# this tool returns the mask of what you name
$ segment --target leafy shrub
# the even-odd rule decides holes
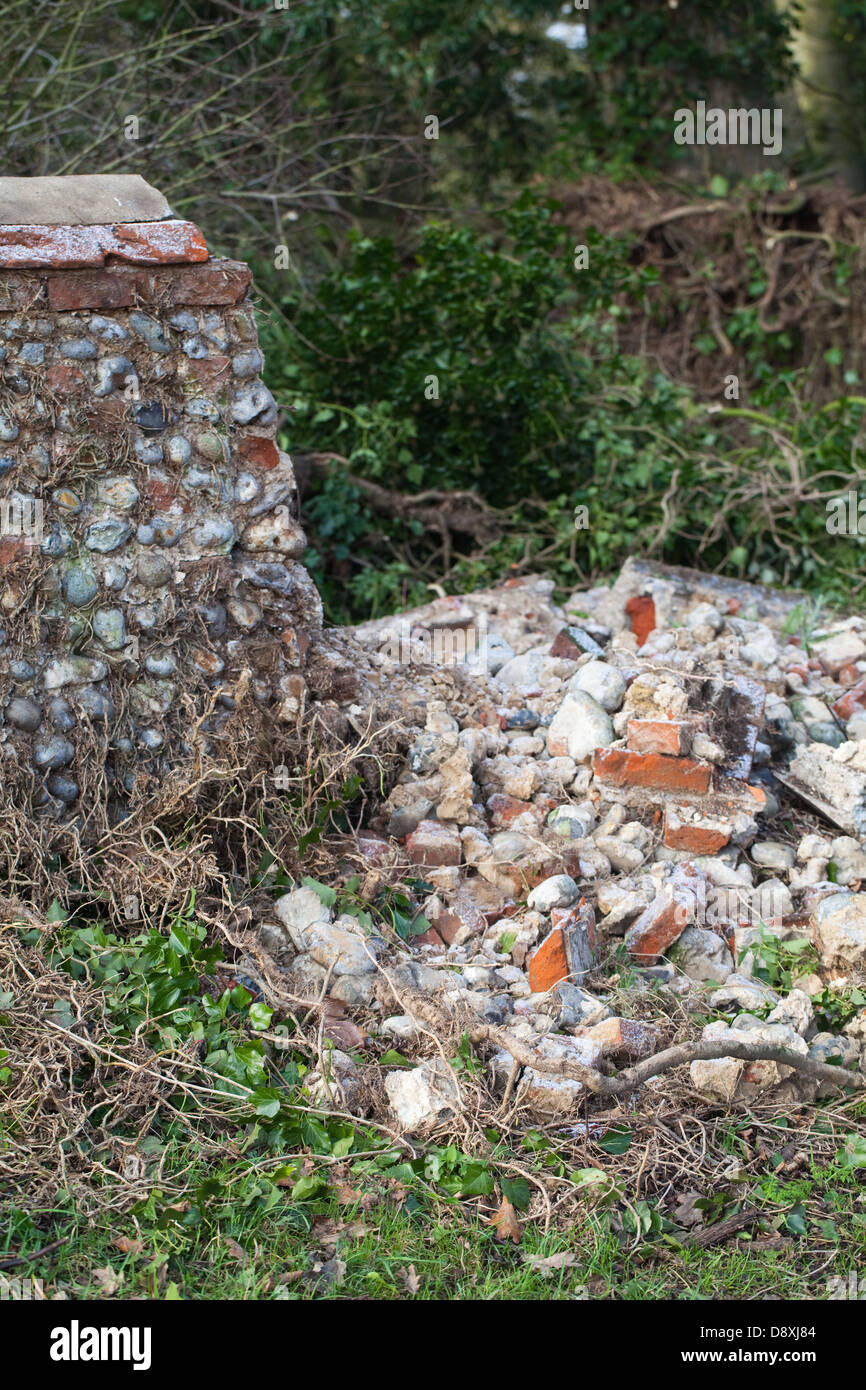
[[[272,386],[289,411],[285,444],[294,451],[334,455],[337,460],[316,475],[303,511],[313,539],[312,566],[335,618],[359,616],[425,597],[425,583],[444,578],[461,588],[487,582],[517,568],[544,567],[566,585],[615,567],[636,551],[771,583],[821,586],[827,597],[849,595],[862,552],[862,538],[838,536],[828,552],[826,499],[857,485],[851,469],[866,399],[850,395],[820,406],[801,399],[802,374],[780,364],[760,375],[748,405],[706,406],[645,361],[622,355],[617,340],[623,300],[640,301],[655,280],[655,269],[632,266],[627,243],[588,232],[589,269],[574,269],[574,245],[556,220],[556,207],[523,194],[492,233],[434,223],[424,229],[415,255],[408,260],[388,238],[358,237],[345,264],[322,279],[314,296],[296,287],[263,327]],[[493,536],[485,546],[459,528],[445,549],[441,532],[408,509],[372,507],[365,479],[395,494],[470,492],[489,513]],[[751,325],[751,352],[783,355],[786,349]],[[575,507],[587,507],[589,527],[575,531]]]

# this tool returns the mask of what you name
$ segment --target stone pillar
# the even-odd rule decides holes
[[[320,598],[299,559],[304,549],[291,462],[276,441],[277,406],[263,382],[247,265],[211,257],[198,227],[173,217],[163,196],[136,177],[0,178],[0,744],[6,800],[52,820],[84,822],[98,800],[120,817],[141,769],[164,774],[207,744],[243,700],[266,717],[292,721],[302,701],[304,652],[321,625]]]

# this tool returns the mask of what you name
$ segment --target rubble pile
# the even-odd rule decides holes
[[[646,1020],[648,991],[671,994],[705,1020],[704,1041],[761,1043],[865,1073],[866,1013],[856,989],[866,974],[866,841],[861,809],[866,803],[866,620],[832,621],[804,644],[797,598],[684,570],[628,561],[614,587],[575,593],[562,609],[552,602],[552,582],[530,578],[464,598],[439,600],[402,618],[411,635],[461,626],[481,637],[463,658],[476,677],[451,708],[418,667],[408,719],[417,721],[404,772],[356,844],[368,887],[415,874],[428,927],[399,953],[350,913],[335,917],[312,888],[297,888],[276,902],[276,922],[262,925],[261,937],[301,994],[326,994],[390,1045],[408,1046],[427,1026],[411,1012],[389,1014],[377,984],[385,974],[393,988],[461,1005],[543,1060],[563,1058],[607,1071],[649,1055],[671,1040],[667,1013]],[[813,1099],[821,1086],[781,1063],[724,1057],[691,1062],[691,1082],[699,1092],[725,1102],[762,1095]],[[438,1057],[387,1075],[388,1100],[400,1127],[414,1133],[455,1109],[460,1088]],[[569,1114],[585,1090],[581,1081],[523,1066],[515,1096],[539,1118]],[[394,621],[384,620],[354,630],[370,673],[392,680]],[[768,982],[761,964],[792,941],[803,971],[788,990]],[[515,1067],[513,1053],[496,1050],[487,1063],[501,1086]],[[641,1019],[622,1016],[628,994],[641,1004]],[[615,984],[619,1012],[606,1000]]]

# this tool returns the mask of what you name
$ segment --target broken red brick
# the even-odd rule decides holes
[[[792,664],[787,669],[787,674],[797,674],[803,682],[808,682],[809,678],[809,672],[807,666],[800,664]]]
[[[357,841],[358,853],[369,863],[377,867],[389,867],[393,865],[395,858],[394,847],[385,839],[369,831],[362,831],[358,832]]]
[[[121,399],[106,398],[97,400],[87,405],[87,416],[88,422],[94,424],[99,431],[113,434],[117,434],[128,422],[126,403]]]
[[[495,793],[489,797],[486,803],[486,807],[490,815],[492,824],[496,829],[506,828],[519,816],[527,812],[533,815],[539,824],[544,814],[544,810],[530,802],[520,800],[502,793]]]
[[[446,944],[438,931],[434,928],[430,928],[425,933],[412,937],[412,944],[419,946],[433,946],[442,947]]]
[[[478,713],[478,722],[481,727],[504,727],[501,723],[501,718],[499,712],[491,706],[483,706]]]
[[[625,940],[628,951],[643,965],[655,964],[659,957],[679,938],[689,921],[694,909],[694,901],[687,887],[681,882],[669,881],[662,891],[637,919],[626,934]]]
[[[692,727],[687,721],[677,720],[664,720],[637,719],[628,721],[628,746],[631,751],[648,754],[663,754],[677,757],[687,753],[691,747]]]
[[[279,452],[273,439],[260,436],[247,435],[240,438],[237,445],[239,453],[250,463],[269,472],[278,466],[279,459]]]
[[[230,372],[230,360],[226,355],[214,355],[208,358],[188,360],[184,364],[183,378],[187,380],[192,380],[205,387],[214,387],[228,379]]]
[[[12,568],[29,559],[31,554],[31,544],[30,537],[3,537],[0,541],[0,568],[7,569]]]
[[[656,615],[654,601],[651,596],[634,596],[625,603],[625,612],[630,616],[632,629],[637,639],[638,646],[642,646],[656,626]]]
[[[429,867],[456,866],[460,864],[462,847],[459,832],[453,827],[437,821],[424,820],[420,822],[414,831],[407,837],[406,844],[407,853],[412,862]]]
[[[640,787],[686,793],[705,794],[711,787],[712,765],[687,758],[676,758],[658,754],[645,754],[610,748],[600,748],[593,755],[593,771],[598,778],[619,787]]]
[[[586,635],[581,633],[581,630],[573,626],[566,626],[559,631],[549,650],[549,657],[575,661],[585,654],[588,649]]]
[[[79,367],[63,365],[56,365],[51,367],[46,371],[44,380],[48,389],[59,394],[69,394],[77,390],[85,384],[85,377],[83,372]]]
[[[722,822],[703,817],[693,822],[683,821],[674,809],[668,808],[665,814],[664,842],[667,847],[700,855],[712,855],[729,843],[731,828]]]
[[[843,721],[849,720],[860,710],[866,708],[866,678],[847,691],[832,707],[833,713]]]
[[[0,226],[0,267],[22,269],[77,269],[103,266],[110,256],[126,262],[149,265],[200,262],[208,260],[208,252],[202,233],[194,224],[177,219],[159,222],[88,226]]]
[[[165,511],[176,501],[178,482],[169,479],[163,474],[148,474],[144,486],[145,494],[155,511]]]
[[[558,983],[568,978],[569,970],[562,929],[554,928],[530,958],[528,968],[528,977],[531,990],[535,993],[545,993]]]
[[[611,1016],[594,1025],[577,1029],[576,1036],[588,1038],[601,1045],[602,1055],[614,1061],[636,1061],[655,1052],[661,1040],[661,1031],[652,1024]]]

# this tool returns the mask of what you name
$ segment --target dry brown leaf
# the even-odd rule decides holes
[[[398,1269],[397,1274],[407,1292],[413,1295],[418,1293],[420,1289],[420,1280],[417,1274],[414,1264],[410,1264],[407,1268]]]
[[[496,1227],[496,1239],[501,1240],[510,1239],[518,1244],[522,1237],[522,1228],[518,1220],[514,1206],[507,1198],[503,1197],[500,1208],[491,1219],[490,1224]]]
[[[391,1178],[388,1181],[389,1196],[394,1203],[399,1206],[405,1203],[409,1194],[408,1188],[397,1179]]]
[[[346,1263],[336,1255],[325,1262],[313,1264],[312,1274],[323,1282],[338,1287],[345,1281]]]
[[[113,1243],[118,1250],[125,1254],[138,1254],[142,1253],[144,1247],[142,1241],[121,1235],[114,1238]]]
[[[94,1269],[91,1275],[92,1279],[102,1290],[108,1296],[115,1294],[123,1282],[123,1274],[116,1271],[110,1266]]]
[[[324,1250],[332,1250],[336,1249],[339,1236],[339,1227],[333,1218],[321,1216],[314,1219],[313,1224],[313,1231],[318,1245]]]
[[[224,1236],[223,1243],[228,1251],[235,1260],[242,1265],[246,1265],[248,1261],[248,1257],[242,1246],[234,1240]]]
[[[325,1035],[342,1048],[348,1050],[361,1047],[366,1043],[369,1036],[348,1017],[345,1007],[337,1001],[328,998],[323,1009],[323,1023]]]
[[[330,1252],[335,1251],[340,1239],[359,1240],[367,1234],[367,1229],[363,1220],[358,1219],[351,1222],[338,1222],[328,1217],[319,1217],[314,1220],[313,1229],[318,1243],[324,1252]]]
[[[673,1222],[682,1227],[686,1227],[703,1224],[705,1220],[705,1213],[702,1209],[698,1209],[695,1204],[704,1198],[699,1191],[689,1190],[682,1197],[678,1205],[672,1214]]]

